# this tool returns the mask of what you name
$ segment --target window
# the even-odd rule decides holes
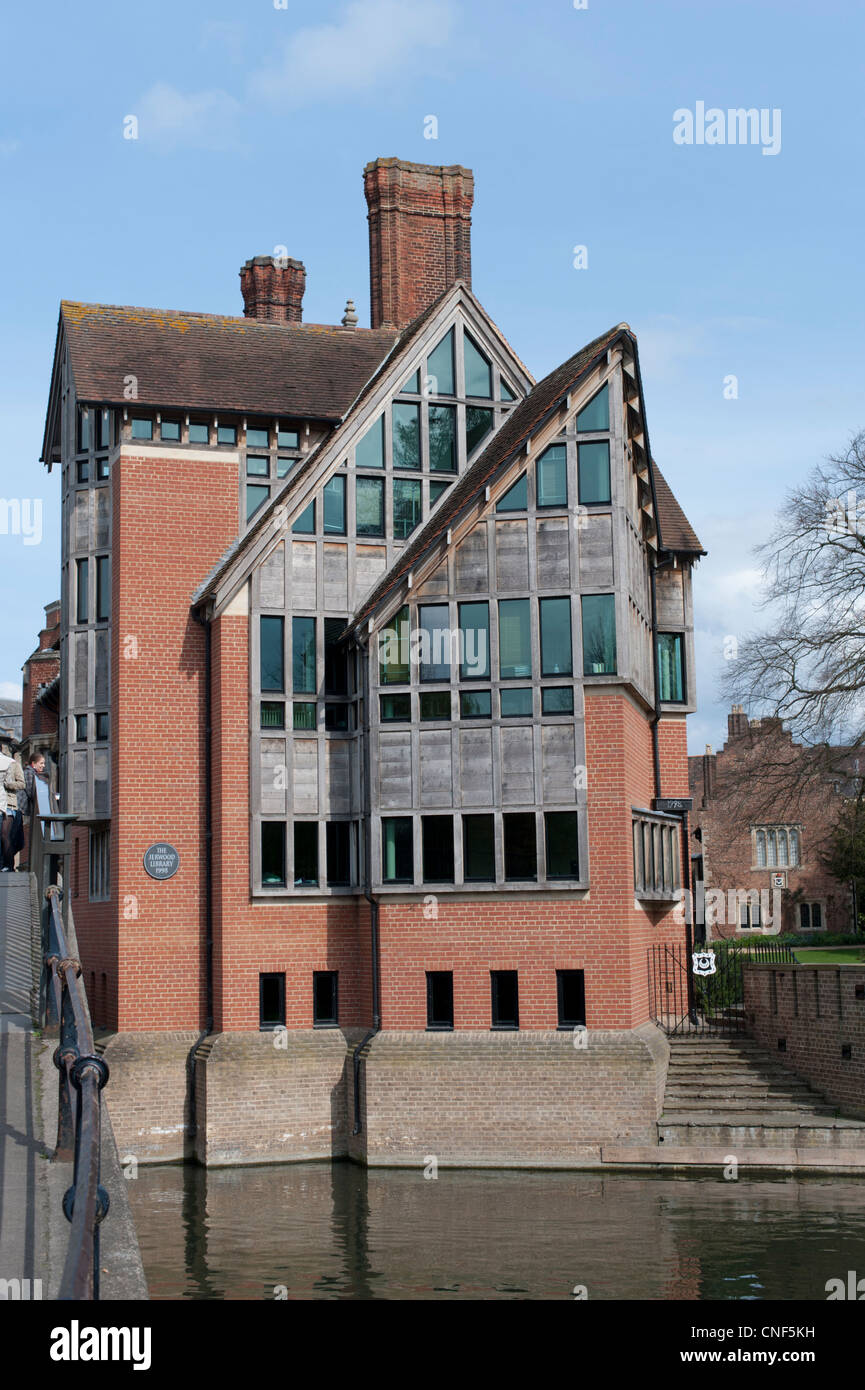
[[[356,482],[356,532],[358,536],[381,536],[385,535],[384,516],[384,479],[357,477]]]
[[[294,826],[294,886],[317,886],[319,881],[318,866],[318,823],[295,821]]]
[[[78,415],[77,436],[77,452],[88,452],[91,446],[91,411],[87,408],[79,407]]]
[[[449,720],[451,716],[451,696],[450,691],[426,691],[420,693],[420,720]]]
[[[611,594],[582,596],[582,610],[583,670],[585,675],[616,674],[617,655],[616,651],[615,596]]]
[[[429,491],[430,507],[432,507],[447,490],[451,484],[451,480],[441,481],[431,480],[429,484]]]
[[[804,932],[812,931],[819,931],[823,929],[823,921],[822,906],[819,902],[810,904],[804,902],[799,904],[800,930]]]
[[[491,882],[495,880],[495,851],[494,816],[490,814],[463,815],[463,856],[464,878],[465,882]]]
[[[408,722],[411,717],[411,698],[409,694],[380,695],[380,717],[383,722],[394,721]]]
[[[536,463],[536,493],[538,508],[566,506],[568,501],[566,447],[562,445],[554,445],[546,450]]]
[[[286,886],[285,846],[285,822],[261,822],[261,862],[263,886]]]
[[[91,829],[89,835],[89,897],[91,901],[108,899],[110,894],[110,831],[106,829]]]
[[[262,506],[269,500],[270,490],[268,486],[248,483],[246,487],[246,520],[249,521]]]
[[[294,429],[285,429],[278,426],[277,433],[277,448],[299,449],[299,432]]]
[[[181,427],[179,421],[162,419],[160,429],[160,436],[163,441],[179,441],[181,437]]]
[[[293,458],[278,456],[276,464],[276,473],[278,479],[283,479],[288,475],[292,468],[298,460]]]
[[[326,826],[327,881],[329,886],[349,886],[351,882],[350,823],[345,821],[329,821]]]
[[[338,973],[334,971],[314,971],[313,976],[313,1027],[333,1027],[338,1025]]]
[[[464,333],[465,395],[471,397],[492,398],[492,373],[490,363],[469,335]]]
[[[490,972],[491,984],[491,1025],[493,1029],[515,1029],[519,1028],[518,1005],[518,972],[510,970],[496,970]]]
[[[485,601],[460,603],[458,607],[460,646],[463,658],[460,669],[460,680],[489,679],[490,674],[489,655],[490,648],[489,635],[489,603]]]
[[[393,406],[393,467],[399,469],[417,469],[421,467],[420,448],[420,406],[415,404],[396,402]]]
[[[583,970],[557,970],[558,1027],[562,1029],[585,1025],[585,987]]]
[[[571,598],[544,598],[539,601],[541,657],[541,676],[559,676],[572,674],[573,670],[571,631]]]
[[[420,394],[420,372],[418,368],[406,381],[402,388],[402,393],[411,394]]]
[[[316,693],[316,619],[309,617],[295,617],[292,621],[292,673],[293,689],[295,693]]]
[[[285,706],[283,702],[262,701],[260,709],[261,728],[270,728],[283,729],[285,725]]]
[[[497,512],[520,510],[526,510],[528,504],[527,483],[527,475],[523,474],[520,478],[499,500],[496,507]]]
[[[759,892],[747,893],[747,901],[739,900],[739,930],[760,930],[761,922]]]
[[[412,821],[410,817],[397,817],[382,819],[382,852],[383,856],[382,875],[384,882],[412,882],[414,877],[413,862],[413,836]]]
[[[112,411],[105,409],[97,412],[97,449],[107,449],[111,447],[112,439]]]
[[[486,690],[460,691],[460,718],[491,718],[491,690]]]
[[[259,1027],[261,1031],[284,1027],[286,1021],[285,998],[285,973],[259,973]]]
[[[131,423],[131,436],[133,440],[151,440],[153,437],[153,420],[139,417],[133,417]]]
[[[453,988],[453,973],[442,971],[426,972],[427,996],[427,1030],[452,1030],[454,1025]]]
[[[356,468],[383,468],[385,461],[385,453],[384,416],[381,416],[364,435],[358,443],[355,456]]]
[[[84,483],[89,481],[90,473],[90,469],[89,460],[84,459],[77,462],[77,483]]]
[[[80,742],[86,742],[88,737],[88,719],[87,715],[75,715],[75,741]]]
[[[346,530],[346,476],[337,474],[323,487],[323,529],[325,534],[344,534]]]
[[[429,355],[427,361],[427,385],[429,395],[453,396],[455,392],[454,353],[454,334],[452,328]]]
[[[423,606],[419,607],[420,647],[420,681],[444,681],[450,679],[450,653],[451,637],[449,623],[449,606],[445,604]]]
[[[516,400],[516,396],[512,389],[510,388],[504,378],[500,378],[500,397],[503,402],[512,402]]]
[[[457,472],[456,432],[456,408],[448,405],[429,405],[429,434],[430,470],[441,472]]]
[[[324,689],[327,696],[344,696],[348,694],[348,667],[349,655],[347,643],[340,643],[340,637],[348,622],[347,618],[324,618]]]
[[[537,870],[536,818],[533,813],[507,813],[503,815],[505,875],[506,880],[537,880]]]
[[[754,855],[754,868],[798,867],[801,862],[799,830],[794,827],[774,826],[776,827],[756,827],[753,831]]]
[[[493,410],[487,408],[468,405],[466,409],[466,454],[470,455],[493,428],[494,418]]]
[[[414,531],[421,519],[421,481],[393,478],[393,530],[395,539],[404,539]]]
[[[574,710],[574,696],[573,687],[567,686],[565,687],[543,687],[541,692],[542,702],[542,715],[573,714]]]
[[[108,479],[109,475],[109,461],[107,457],[99,457],[95,459],[96,481],[103,481]]]
[[[205,422],[190,421],[188,429],[188,435],[189,443],[209,444],[209,425]]]
[[[292,527],[292,532],[300,534],[315,534],[315,503],[313,500],[299,516]]]
[[[76,602],[76,622],[80,624],[87,623],[89,618],[88,559],[81,559],[76,562],[76,589],[77,593]]]
[[[95,714],[95,740],[102,742],[107,741],[109,737],[109,716],[107,712],[100,712]]]
[[[533,693],[531,687],[520,687],[518,688],[502,688],[500,692],[500,707],[502,717],[531,717],[533,710]]]
[[[268,455],[256,455],[248,454],[246,461],[246,471],[248,475],[260,477],[268,477],[270,469],[270,461]]]
[[[609,444],[606,440],[578,445],[578,481],[579,501],[581,505],[606,504],[611,501]]]
[[[609,429],[609,408],[608,387],[606,383],[600,390],[578,414],[576,420],[576,427],[578,432],[605,431]]]
[[[294,730],[316,730],[316,704],[312,702],[296,701],[293,704],[293,714],[292,725]]]
[[[246,433],[246,440],[247,448],[257,448],[268,449],[270,444],[270,433],[268,428],[252,427],[248,427]]]
[[[685,698],[684,691],[683,656],[683,633],[657,633],[659,685],[660,701],[673,702],[683,702]]]
[[[234,426],[228,426],[222,425],[217,427],[217,444],[236,446],[237,440],[237,428]]]
[[[421,816],[423,881],[450,883],[454,882],[454,863],[453,820],[452,816]]]
[[[326,731],[335,732],[347,732],[350,727],[350,714],[353,707],[346,703],[326,703],[325,708],[325,715],[324,726]]]
[[[499,600],[499,654],[500,678],[504,680],[518,678],[530,677],[532,673],[530,617],[529,599]]]
[[[579,861],[577,812],[567,812],[549,812],[545,814],[546,846],[546,870],[548,879],[566,878],[579,879]]]
[[[260,687],[262,691],[284,692],[284,618],[276,616],[261,616],[260,621]]]
[[[633,817],[634,881],[636,896],[668,900],[675,897],[680,885],[680,855],[678,823],[673,820],[641,813]]]
[[[409,679],[410,640],[409,608],[406,604],[395,616],[391,623],[384,627],[379,635],[379,684],[398,684],[407,683]]]

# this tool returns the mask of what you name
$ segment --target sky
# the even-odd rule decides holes
[[[0,137],[2,275],[0,537],[3,568],[0,697],[20,696],[20,667],[35,644],[45,605],[59,595],[59,479],[39,463],[60,298],[231,314],[242,312],[238,273],[244,259],[283,247],[306,264],[305,320],[338,323],[349,295],[368,325],[368,249],[362,166],[379,155],[474,169],[473,289],[537,378],[610,326],[625,320],[638,336],[652,451],[708,552],[695,573],[698,712],[688,720],[691,752],[722,745],[727,709],[717,690],[727,650],[764,624],[755,546],[768,537],[786,490],[865,427],[861,339],[865,10],[853,0],[510,0],[153,0],[136,5],[43,2],[6,10]],[[739,143],[725,113],[739,107],[766,112],[757,143]]]

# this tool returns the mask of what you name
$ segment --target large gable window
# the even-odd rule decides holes
[[[466,332],[464,340],[465,389],[467,397],[492,398],[492,372],[490,363]]]
[[[578,432],[608,431],[609,427],[609,410],[608,387],[606,383],[576,417],[576,428]]]
[[[454,349],[454,334],[452,328],[428,356],[427,367],[426,394],[433,396],[455,396]]]
[[[381,416],[370,428],[359,442],[356,448],[356,468],[384,468],[385,458],[384,416]]]
[[[418,469],[421,465],[420,442],[420,407],[416,404],[401,402],[395,402],[393,406],[393,467],[403,469]]]

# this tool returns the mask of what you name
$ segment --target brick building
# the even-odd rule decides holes
[[[55,760],[57,755],[60,694],[60,634],[61,602],[57,600],[45,606],[45,623],[39,634],[37,646],[24,663],[22,684],[23,692],[22,706],[21,749],[22,760],[26,762],[32,749],[40,749]]]
[[[728,738],[720,751],[689,757],[689,780],[696,840],[691,844],[697,875],[708,893],[715,891],[716,920],[708,923],[714,903],[707,904],[707,937],[719,938],[750,934],[801,931],[847,932],[853,929],[850,885],[834,879],[820,861],[839,813],[841,796],[855,793],[859,775],[860,756],[845,749],[834,750],[833,772],[816,763],[812,751],[797,743],[778,718],[751,718],[736,704],[728,716]],[[781,894],[773,904],[773,889]]]
[[[65,797],[80,817],[72,863],[73,908],[94,1016],[110,1030],[111,1108],[120,1143],[147,1160],[194,1154],[211,1163],[352,1154],[370,1161],[570,1162],[606,1138],[645,1143],[658,1115],[667,1045],[648,1019],[647,946],[683,935],[671,912],[688,861],[679,819],[655,801],[687,794],[686,716],[695,705],[691,568],[702,547],[651,457],[635,336],[625,323],[613,326],[537,383],[471,291],[471,171],[380,159],[367,166],[372,327],[360,328],[350,300],[340,325],[303,323],[304,265],[257,255],[241,268],[242,318],[63,302],[45,432],[44,461],[63,475],[61,766]],[[171,878],[148,874],[145,852],[171,846]]]

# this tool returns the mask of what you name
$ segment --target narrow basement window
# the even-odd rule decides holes
[[[313,976],[313,1023],[315,1027],[335,1027],[338,1023],[338,971],[314,971]]]
[[[558,1028],[569,1029],[578,1026],[585,1026],[585,993],[584,970],[556,970],[558,1013]]]
[[[285,1007],[285,973],[259,973],[259,1030],[271,1030],[285,1025],[286,1018]]]
[[[426,972],[427,996],[427,1030],[452,1030],[454,1026],[453,981],[453,973],[449,971]]]
[[[510,970],[495,970],[490,972],[491,984],[491,1028],[496,1029],[506,1029],[513,1030],[519,1028],[518,1000],[518,972]]]

